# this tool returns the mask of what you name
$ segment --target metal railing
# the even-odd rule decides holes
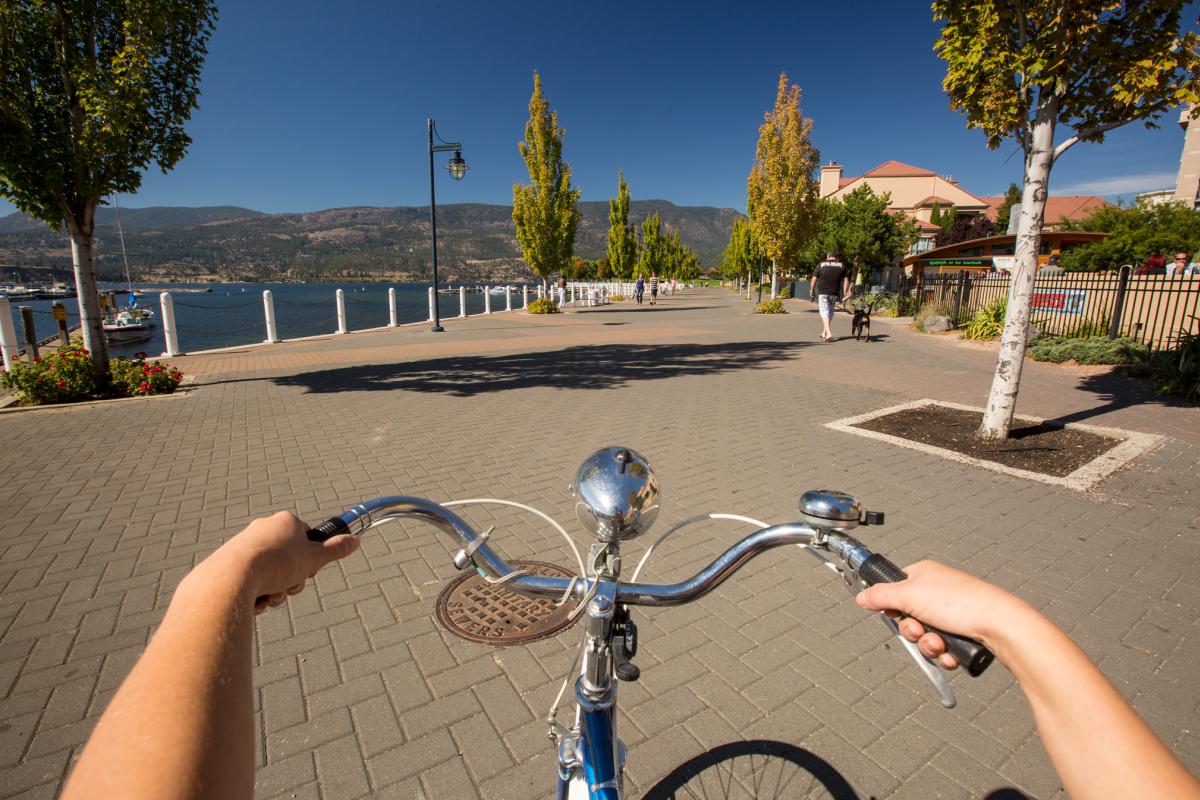
[[[1118,271],[1037,276],[1034,287],[1031,321],[1041,335],[1079,337],[1103,335],[1112,338],[1124,336],[1137,340],[1153,351],[1174,349],[1182,333],[1196,333],[1200,328],[1200,275],[1134,275],[1131,267],[1125,266]],[[905,279],[896,293],[911,299],[914,306],[935,305],[957,325],[967,323],[976,312],[1009,296],[1009,275],[963,271]]]

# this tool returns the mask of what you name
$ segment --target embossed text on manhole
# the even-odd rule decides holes
[[[474,571],[454,579],[440,594],[436,606],[437,619],[448,631],[471,641],[500,645],[520,644],[554,635],[571,624],[567,618],[575,603],[569,602],[556,608],[554,598],[531,598],[513,591],[504,585],[490,585]],[[534,561],[511,561],[512,566],[527,573],[548,577],[571,578],[573,573],[556,565]]]

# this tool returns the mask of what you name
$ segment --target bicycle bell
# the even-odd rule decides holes
[[[659,509],[659,485],[649,465],[641,455],[627,448],[615,446],[604,448],[590,455],[579,468],[572,486],[577,516],[581,523],[602,542],[632,540],[652,526]]]
[[[856,498],[845,493],[834,490],[819,489],[805,492],[800,498],[799,507],[805,522],[820,530],[835,530],[846,531],[851,530],[859,525],[861,514],[861,507]]]

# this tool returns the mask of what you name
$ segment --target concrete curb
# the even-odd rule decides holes
[[[1052,476],[1012,467],[962,454],[949,450],[883,433],[855,427],[861,423],[904,410],[933,406],[983,413],[983,408],[930,399],[923,399],[825,423],[825,427],[842,432],[873,439],[1004,474],[1064,487],[1077,491],[1086,491],[1104,478],[1164,442],[1165,436],[1094,426],[1078,423],[1065,423],[1062,427],[1120,439],[1121,443],[1064,477]],[[1021,416],[1014,418],[1034,425],[1045,423],[1045,419]]]

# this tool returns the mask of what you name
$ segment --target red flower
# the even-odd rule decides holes
[[[64,388],[66,387],[66,383],[62,380],[58,380],[55,385],[59,388]]]
[[[42,358],[38,357],[39,356],[35,356],[31,359],[33,363],[38,363],[42,362]]]
[[[144,381],[139,384],[139,391],[146,393],[150,390],[150,384]]]
[[[150,369],[151,374],[157,374],[162,372],[163,371],[161,366],[155,366]]]
[[[79,352],[83,355],[85,355],[85,356],[89,354],[89,351],[85,348],[80,348]]]

